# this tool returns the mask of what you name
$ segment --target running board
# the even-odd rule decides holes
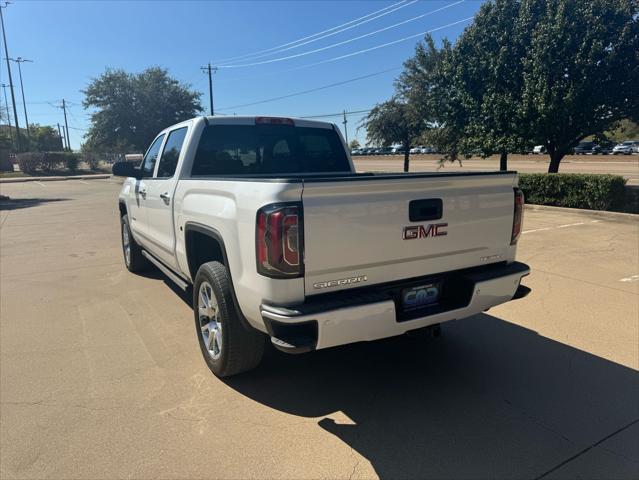
[[[142,255],[146,258],[175,283],[179,287],[183,290],[187,290],[189,284],[177,275],[169,268],[146,251],[142,249]]]

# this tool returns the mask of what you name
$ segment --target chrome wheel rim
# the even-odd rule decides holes
[[[127,225],[123,225],[122,232],[122,238],[123,246],[125,261],[126,265],[130,265],[131,257],[131,251],[130,238]]]
[[[200,284],[198,295],[198,314],[201,337],[206,350],[211,358],[215,360],[219,358],[222,352],[222,325],[220,320],[219,307],[211,285],[205,281]]]

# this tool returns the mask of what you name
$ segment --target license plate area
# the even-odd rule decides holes
[[[401,322],[437,314],[463,307],[468,305],[474,288],[474,283],[466,276],[457,272],[425,278],[400,285],[396,288],[387,290],[394,300],[396,309],[396,321]],[[425,290],[421,295],[418,293]],[[413,298],[418,296],[422,298]]]
[[[442,280],[437,280],[431,282],[406,288],[401,291],[401,307],[403,312],[409,312],[437,305],[441,297],[442,285]]]

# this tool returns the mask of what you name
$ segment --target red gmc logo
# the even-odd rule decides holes
[[[403,228],[403,239],[406,240],[431,237],[446,236],[448,232],[444,229],[449,225],[446,223],[440,223],[438,224],[430,224],[426,226],[422,225],[416,226],[407,226]]]

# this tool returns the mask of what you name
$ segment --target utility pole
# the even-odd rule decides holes
[[[348,147],[348,138],[347,123],[348,123],[346,115],[346,110],[344,110],[343,113],[343,120],[344,130],[345,140]]]
[[[64,149],[64,144],[61,129],[59,122],[57,123],[57,127],[60,139],[61,139],[61,144],[63,151]]]
[[[204,72],[208,72],[209,86],[210,111],[210,115],[212,116],[214,115],[213,98],[213,92],[212,73],[217,72],[217,67],[212,66],[210,62],[207,65],[199,68]]]
[[[68,140],[67,131],[64,126],[62,126],[63,138],[63,148],[64,150],[68,150],[68,144],[69,146]]]
[[[67,148],[70,152],[71,149],[70,144],[69,133],[69,129],[67,119],[66,106],[65,101],[66,100],[62,99],[62,107],[64,114],[65,125],[65,129],[67,141]]]
[[[11,95],[14,117],[16,129],[17,147],[17,151],[21,151],[21,137],[17,112],[11,72],[8,49],[6,38],[6,32],[5,30],[2,9],[6,8],[11,2],[4,1],[4,6],[0,5],[0,22],[2,29],[5,53],[9,82],[10,91]]]
[[[21,70],[21,63],[27,62],[32,63],[34,62],[31,60],[25,59],[21,57],[17,57],[16,59],[9,58],[8,60],[12,61],[18,64],[19,75],[22,97],[25,117],[25,121],[27,132],[27,136],[30,137],[29,126],[28,120],[26,103],[24,91],[22,75]]]
[[[3,89],[4,95],[5,106],[6,108],[7,119],[9,126],[9,132],[12,145],[14,142],[12,129],[11,116],[10,118],[9,106],[7,98],[6,89],[7,85],[3,83],[1,85]]]

